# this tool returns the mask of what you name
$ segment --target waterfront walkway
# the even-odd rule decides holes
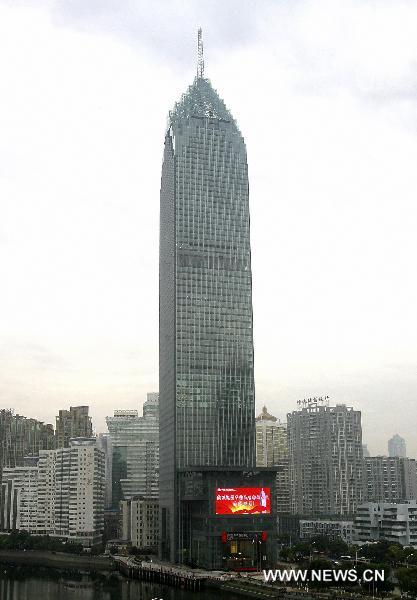
[[[119,556],[114,557],[118,570],[128,577],[138,579],[152,581],[196,591],[200,590],[203,586],[216,588],[260,600],[345,600],[371,600],[368,596],[350,592],[342,589],[316,590],[290,587],[265,582],[262,574],[239,574],[234,572],[208,571],[154,561],[150,562],[137,560],[133,557]]]
[[[137,561],[135,557],[117,556],[113,556],[115,562],[119,571],[129,577],[144,580],[154,581],[193,590],[200,590],[205,583],[212,582],[211,583],[224,581],[235,575],[217,571],[207,571],[200,569],[193,569],[183,566],[173,565],[168,563],[149,561]]]

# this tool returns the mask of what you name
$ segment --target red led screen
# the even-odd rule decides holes
[[[250,487],[252,488],[216,488],[216,494],[215,515],[245,514],[270,514],[270,488]]]

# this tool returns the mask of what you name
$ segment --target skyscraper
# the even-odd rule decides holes
[[[344,405],[329,406],[325,405],[309,405],[287,415],[291,504],[292,513],[306,516],[333,515],[351,515],[362,501],[363,495],[363,464],[361,418],[360,412]]]
[[[388,453],[390,457],[399,457],[406,458],[406,442],[402,437],[396,434],[388,441]]]
[[[113,416],[106,417],[112,449],[112,505],[114,509],[118,509],[121,500],[127,500],[139,495],[154,499],[158,499],[159,439],[159,410],[158,393],[148,393],[146,401],[143,405],[143,416],[138,417],[138,410],[115,410]]]
[[[252,292],[247,154],[244,140],[232,115],[204,74],[201,35],[199,31],[197,76],[170,114],[166,133],[161,180],[160,213],[160,483],[162,557],[175,561],[184,561],[185,537],[190,537],[184,512],[191,509],[180,506],[186,471],[188,475],[187,486],[201,486],[201,473],[210,469],[249,470],[255,466],[254,363],[252,320]]]

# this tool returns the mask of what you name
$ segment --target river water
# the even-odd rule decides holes
[[[100,574],[91,575],[68,571],[65,572],[51,569],[42,569],[30,567],[8,567],[0,564],[0,600],[161,600],[242,600],[242,597],[212,589],[203,590],[199,592],[193,592],[154,583],[126,579],[117,574],[107,576]]]

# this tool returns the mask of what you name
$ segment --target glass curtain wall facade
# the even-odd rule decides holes
[[[117,509],[121,500],[126,500],[138,495],[154,498],[158,498],[159,454],[159,406],[157,393],[148,393],[146,401],[143,406],[143,416],[139,417],[137,410],[116,410],[113,417],[106,417],[112,450],[112,508]]]
[[[244,140],[232,116],[207,79],[199,75],[170,114],[165,143],[161,182],[160,231],[160,468],[162,557],[175,561],[179,559],[181,524],[178,472],[197,467],[233,467],[252,468],[255,464],[254,390],[251,273],[247,156]]]

